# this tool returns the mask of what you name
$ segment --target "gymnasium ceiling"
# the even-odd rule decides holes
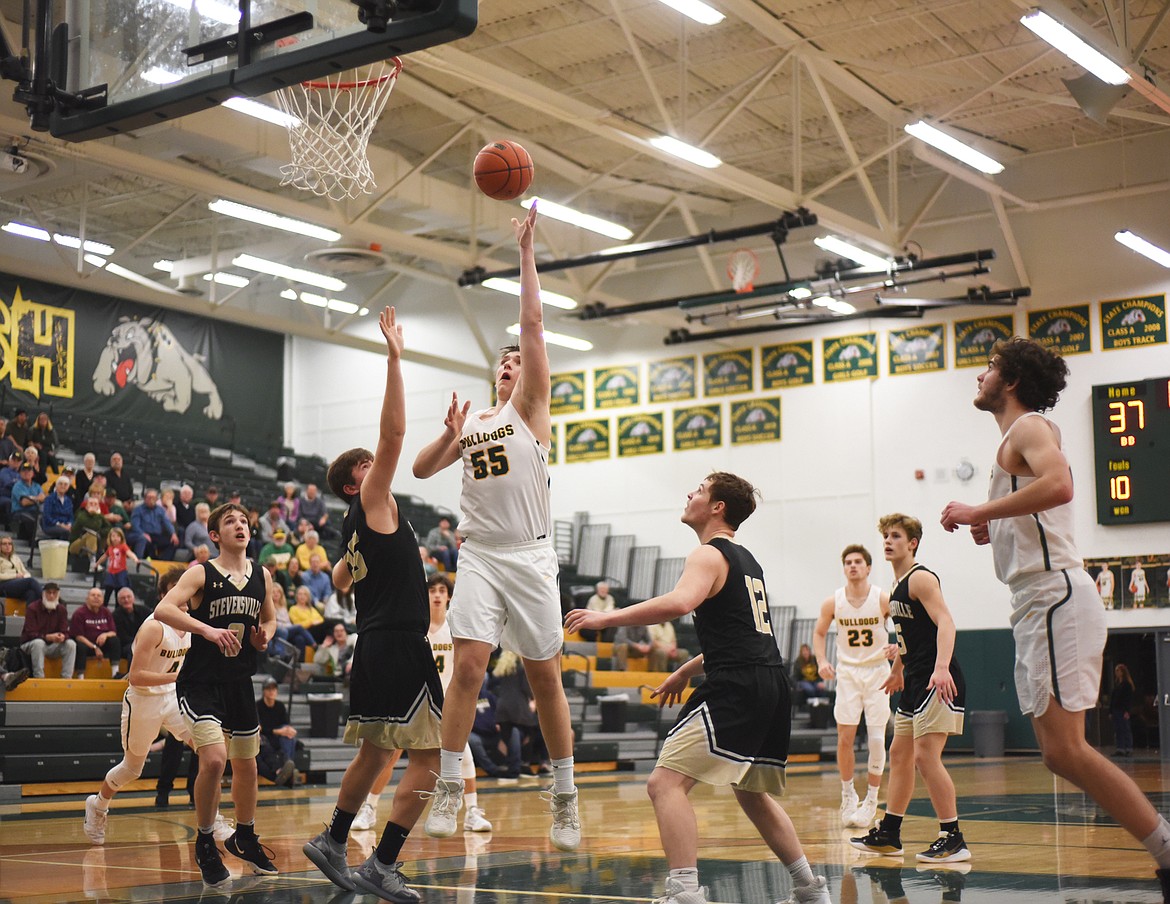
[[[221,196],[338,229],[345,247],[380,246],[383,260],[374,271],[345,277],[350,286],[340,296],[372,309],[396,303],[406,317],[439,318],[455,344],[479,350],[442,363],[424,348],[414,354],[457,371],[480,373],[515,316],[515,299],[482,288],[458,289],[455,281],[467,267],[504,268],[515,263],[508,220],[520,207],[479,197],[469,179],[473,154],[490,138],[511,137],[527,147],[537,163],[536,193],[629,227],[636,241],[652,241],[765,222],[803,205],[818,216],[819,226],[791,231],[783,252],[792,278],[808,276],[830,256],[810,243],[816,235],[836,234],[886,254],[934,257],[994,246],[1000,254],[989,274],[947,285],[915,287],[915,295],[948,297],[972,284],[999,290],[1028,285],[1037,243],[1019,241],[1021,212],[1066,207],[1073,211],[1111,197],[1162,197],[1170,182],[1170,0],[1065,0],[1061,10],[1107,46],[1113,41],[1149,75],[1144,91],[1130,91],[1100,125],[1082,113],[1063,82],[1084,72],[1019,24],[1026,0],[711,0],[727,16],[721,24],[702,27],[655,0],[484,0],[476,33],[461,41],[412,55],[370,143],[375,194],[349,204],[331,204],[279,183],[289,152],[283,130],[220,108],[116,138],[71,145],[32,131],[7,82],[0,86],[0,140],[20,148],[31,164],[24,175],[0,174],[0,217],[112,244],[115,263],[174,288],[151,264],[160,258],[201,261],[205,271],[243,251],[301,266],[327,244],[212,214],[206,202]],[[157,291],[95,271],[72,252],[0,233],[0,269],[345,344],[377,349],[374,316],[341,315],[280,298],[282,281],[262,276],[240,291],[198,280],[199,297]],[[608,307],[727,289],[726,255],[741,244],[758,252],[763,267],[757,283],[785,279],[776,247],[764,237],[548,274],[544,287]],[[733,328],[737,321],[717,315],[705,326],[671,309],[584,323],[561,311],[548,311],[547,328],[593,339],[659,345],[671,329]],[[923,116],[965,132],[1008,167],[999,177],[985,177],[908,137],[901,126]],[[613,246],[613,241],[546,219],[540,233],[542,259],[570,257]],[[719,156],[724,165],[710,170],[679,162],[644,140],[655,134],[674,135]],[[928,241],[931,225],[964,222],[978,223],[963,243]],[[6,33],[19,36],[22,0],[0,0]],[[1097,165],[1127,153],[1128,167]]]

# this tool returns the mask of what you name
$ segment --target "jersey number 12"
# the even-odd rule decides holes
[[[745,575],[745,582],[748,594],[752,604],[752,610],[757,632],[772,635],[772,629],[770,623],[769,611],[767,603],[765,586],[762,580]]]

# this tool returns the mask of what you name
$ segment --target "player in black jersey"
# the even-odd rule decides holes
[[[889,692],[902,691],[895,719],[895,736],[890,748],[886,814],[866,836],[851,838],[852,846],[864,852],[901,857],[900,828],[915,787],[915,768],[923,777],[940,825],[939,837],[916,860],[939,863],[965,861],[971,858],[958,823],[955,787],[941,759],[948,736],[962,733],[965,683],[957,661],[953,657],[956,631],[954,621],[943,597],[938,576],[914,561],[922,536],[922,522],[904,514],[891,514],[880,519],[878,527],[884,541],[885,556],[894,570],[895,583],[890,595],[890,608],[897,634],[898,652],[885,686]]]
[[[789,690],[783,664],[773,636],[762,569],[752,555],[734,540],[736,529],[755,510],[757,492],[747,481],[728,473],[714,472],[689,494],[682,521],[694,530],[702,545],[691,552],[675,588],[663,596],[607,612],[576,608],[565,617],[568,630],[657,624],[692,612],[702,653],[678,669],[653,692],[664,706],[681,700],[692,677],[705,672],[705,680],[688,699],[663,746],[648,786],[670,871],[662,904],[704,904],[707,890],[697,884],[698,827],[688,794],[697,782],[731,786],[739,804],[770,848],[788,868],[795,886],[788,902],[830,904],[826,878],[813,875],[789,816],[770,795],[782,792],[791,731]]]
[[[180,709],[190,729],[199,758],[199,771],[194,794],[198,827],[194,854],[206,886],[223,887],[232,879],[222,861],[212,833],[220,796],[220,785],[228,758],[232,764],[232,798],[235,805],[236,832],[224,842],[226,851],[248,862],[255,873],[276,874],[270,852],[260,845],[254,826],[257,795],[256,755],[259,749],[259,725],[251,678],[256,669],[257,653],[265,650],[276,626],[269,573],[244,555],[250,538],[247,509],[231,503],[218,507],[209,518],[208,529],[220,552],[216,558],[188,569],[155,609],[155,619],[176,629],[190,632],[191,646],[178,677],[177,688]],[[178,607],[186,601],[186,613]]]
[[[402,448],[406,420],[405,397],[400,361],[404,338],[393,308],[385,308],[378,321],[387,346],[387,374],[376,450],[351,449],[337,457],[328,470],[329,487],[350,505],[343,527],[344,556],[333,569],[333,582],[340,592],[354,588],[358,637],[351,673],[351,709],[344,740],[361,746],[344,775],[330,826],[302,847],[305,854],[336,885],[350,891],[357,890],[407,904],[421,899],[401,872],[400,851],[426,804],[439,768],[440,727],[443,693],[427,634],[430,618],[426,581],[413,528],[401,514],[390,489]],[[351,824],[379,774],[397,748],[409,751],[408,767],[396,789],[391,814],[375,852],[357,870],[348,870],[346,849]]]

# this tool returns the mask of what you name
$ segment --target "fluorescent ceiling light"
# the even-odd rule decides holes
[[[196,0],[195,9],[199,15],[223,24],[236,25],[240,17],[238,8],[234,9],[229,5],[221,0]],[[188,0],[164,0],[170,5],[186,12],[190,10],[192,3]]]
[[[565,310],[572,310],[578,307],[577,301],[569,297],[553,292],[542,289],[540,293],[542,303],[549,306]],[[482,285],[486,288],[519,297],[521,291],[521,284],[517,281],[493,277],[483,281]]]
[[[837,314],[845,315],[855,313],[857,309],[849,302],[837,299],[832,299],[827,303],[826,307],[830,310]]]
[[[342,236],[340,232],[310,223],[224,199],[216,199],[208,204],[209,210],[249,222],[331,242],[339,240]]]
[[[659,0],[664,4],[700,23],[706,25],[715,25],[722,21],[725,17],[722,13],[700,0]]]
[[[347,285],[344,281],[322,274],[289,266],[242,253],[232,260],[233,265],[258,272],[318,287],[330,291],[343,291]]]
[[[813,294],[810,288],[806,287],[796,287],[788,293],[791,298],[795,300],[802,300],[810,298]]]
[[[634,236],[632,231],[625,227],[550,201],[542,197],[536,197],[519,202],[525,208],[531,208],[533,203],[538,202],[538,209],[541,216],[546,216],[595,232],[613,239],[624,241]]]
[[[1128,84],[1131,78],[1129,73],[1065,26],[1043,11],[1036,9],[1024,15],[1019,21],[1035,34],[1105,83],[1117,86]]]
[[[300,119],[268,105],[248,98],[233,97],[224,101],[221,106],[225,107],[263,121],[286,128],[300,125]]]
[[[876,254],[864,250],[833,236],[814,238],[814,244],[826,251],[845,257],[858,263],[864,269],[889,270],[889,262]]]
[[[44,242],[50,242],[50,235],[46,230],[13,221],[0,226],[0,230],[16,235]],[[80,238],[66,234],[54,233],[51,238],[56,244],[75,249],[81,247],[82,243]],[[87,240],[84,244],[85,251],[108,256],[113,254],[115,249],[107,244]]]
[[[314,293],[304,292],[300,293],[289,289],[281,292],[279,297],[290,300],[299,300],[314,307],[325,308],[347,314],[357,314],[364,317],[369,314],[369,308],[361,307],[353,303],[337,299],[329,299]]]
[[[237,288],[242,288],[248,286],[251,282],[246,278],[235,274],[223,272],[212,273],[204,274],[203,279],[206,281],[214,281],[215,283],[229,286]]]
[[[153,263],[153,269],[168,273],[172,273],[174,268],[174,262],[166,259],[161,259]]]
[[[1117,232],[1114,236],[1115,240],[1136,252],[1150,259],[1164,267],[1170,268],[1170,253],[1162,248],[1153,244],[1130,231],[1126,230]]]
[[[703,167],[712,169],[721,165],[722,161],[714,155],[669,136],[658,136],[650,139],[649,143],[660,150]]]
[[[965,164],[988,175],[994,175],[1003,171],[1004,166],[992,158],[963,143],[956,138],[923,121],[919,121],[903,126],[906,132]]]
[[[158,66],[154,66],[142,73],[142,78],[147,81],[153,84],[164,85],[173,84],[182,80],[183,76],[179,73],[168,70]]]
[[[543,336],[546,343],[580,351],[590,351],[593,347],[593,343],[583,339],[551,331],[545,329]],[[520,336],[521,328],[518,322],[507,327],[506,332],[514,336]]]
[[[159,292],[176,295],[183,294],[176,290],[143,276],[117,264],[109,262],[104,258],[95,254],[84,254],[84,260],[93,266],[119,277]]]

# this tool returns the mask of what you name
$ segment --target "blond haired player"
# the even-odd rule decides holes
[[[826,680],[837,679],[834,715],[838,730],[837,762],[842,784],[841,819],[844,826],[869,827],[875,819],[878,793],[886,761],[885,736],[890,714],[889,696],[884,685],[890,674],[889,660],[895,648],[888,643],[889,594],[869,582],[873,557],[863,545],[846,546],[841,555],[846,584],[823,602],[813,636],[813,644],[820,676]],[[864,801],[860,801],[854,786],[854,742],[862,714],[867,724],[868,767],[867,792]],[[837,625],[837,670],[829,661],[826,654],[827,631],[834,620]]]

